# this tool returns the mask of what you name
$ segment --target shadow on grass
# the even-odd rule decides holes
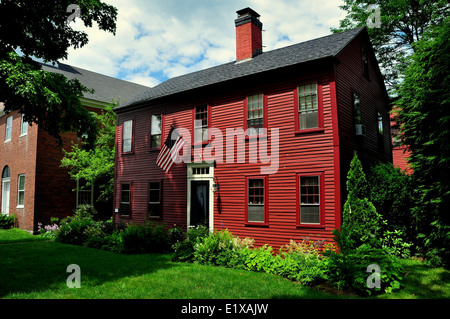
[[[423,263],[411,263],[406,266],[407,271],[404,277],[405,290],[405,294],[413,295],[417,298],[450,298],[450,271],[440,268],[432,268]]]
[[[0,245],[0,299],[12,293],[26,293],[43,291],[49,289],[60,289],[67,288],[66,283],[72,272],[67,272],[67,267],[71,264],[79,265],[81,272],[81,285],[95,286],[109,281],[113,281],[128,276],[137,276],[154,272],[161,269],[165,269],[175,266],[170,261],[170,255],[155,254],[127,255],[114,253],[102,250],[62,244],[54,242],[39,242],[30,242],[6,244]]]

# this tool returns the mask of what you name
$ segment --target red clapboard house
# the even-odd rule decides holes
[[[353,153],[357,151],[362,162],[367,165],[379,161],[392,162],[388,97],[365,27],[311,40],[268,52],[262,50],[262,24],[257,13],[249,8],[237,11],[236,28],[236,61],[170,79],[150,89],[125,105],[117,107],[116,169],[114,207],[114,219],[116,223],[140,223],[149,219],[171,227],[175,224],[185,229],[203,223],[216,230],[227,229],[237,236],[254,238],[256,245],[269,244],[277,248],[291,240],[299,241],[306,237],[312,240],[332,241],[332,230],[339,227],[341,222],[341,209],[346,196],[346,176]],[[177,150],[175,162],[168,172],[164,170],[171,162],[157,166],[157,159],[167,146]],[[173,127],[178,134],[171,134]]]

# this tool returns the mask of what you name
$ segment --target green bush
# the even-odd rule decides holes
[[[86,232],[87,229],[95,224],[95,222],[90,214],[85,214],[85,211],[78,211],[72,216],[67,217],[62,220],[59,229],[56,234],[55,240],[62,243],[68,244],[79,245],[83,245],[88,239],[89,232]]]
[[[403,270],[396,257],[392,256],[383,249],[371,247],[368,245],[362,245],[353,252],[344,254],[329,251],[325,253],[328,258],[327,263],[327,277],[329,282],[338,289],[349,289],[360,295],[367,295],[391,292],[400,288],[400,282],[402,278]],[[372,274],[366,271],[370,265],[377,265],[380,269],[380,288],[375,287],[370,288],[368,284],[368,279]]]
[[[193,258],[195,262],[201,264],[231,267],[235,266],[238,261],[238,251],[240,250],[240,246],[236,242],[232,234],[227,229],[222,231],[215,231],[211,234],[207,236],[203,236],[194,246]]]
[[[172,246],[175,253],[173,257],[174,261],[185,262],[190,262],[194,261],[194,248],[196,244],[200,242],[202,238],[210,235],[209,229],[206,226],[200,225],[189,229],[187,233],[186,239],[182,241],[179,241]]]
[[[410,258],[411,254],[410,248],[411,250],[412,243],[409,243],[404,240],[405,236],[401,230],[397,230],[393,231],[386,230],[383,235],[381,242],[382,248],[388,253],[392,255],[396,256],[400,258]]]
[[[403,239],[409,241],[414,240],[417,234],[417,222],[412,213],[412,208],[414,204],[413,184],[412,177],[402,171],[391,163],[381,163],[372,167],[368,174],[368,179],[370,187],[370,192],[369,199],[383,219],[389,221],[389,224],[386,224],[383,231],[389,230],[390,231],[399,230],[402,234]]]
[[[0,229],[9,229],[14,227],[15,217],[15,213],[14,215],[10,215],[4,214],[0,212]]]
[[[168,251],[169,247],[170,247],[167,234],[163,226],[154,224],[155,223],[147,222],[140,225],[129,224],[121,234],[122,238],[123,250],[124,253],[155,253]]]
[[[183,230],[181,227],[177,227],[175,224],[174,227],[169,229],[168,232],[168,239],[171,246],[175,245],[175,244],[184,240],[185,238]]]

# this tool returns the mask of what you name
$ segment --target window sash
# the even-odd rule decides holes
[[[11,116],[6,119],[6,126],[5,141],[7,141],[11,140],[12,131],[13,117]]]
[[[353,98],[354,110],[354,116],[355,124],[362,124],[361,115],[361,110],[360,99],[358,95],[354,94]]]
[[[148,216],[153,217],[160,217],[161,213],[161,182],[150,182],[149,185],[149,189],[148,210]]]
[[[161,147],[161,131],[162,115],[158,114],[160,115],[152,115],[151,120],[151,148],[157,148]]]
[[[27,135],[28,131],[28,122],[24,121],[24,114],[22,114],[21,119],[21,131],[20,136]]]
[[[123,152],[131,152],[132,146],[132,135],[133,121],[131,120],[127,120],[129,121],[125,121],[123,125]]]
[[[83,180],[78,180],[77,183],[77,206],[86,205],[93,206],[93,186],[86,186],[86,182]]]
[[[256,135],[263,134],[264,122],[264,100],[262,92],[261,94],[252,95],[247,97],[247,125],[248,135]]]
[[[208,141],[208,105],[200,105],[195,107],[194,129],[194,142],[201,142]]]
[[[311,83],[307,84],[298,86],[298,98],[299,128],[300,130],[304,129],[317,128],[319,127],[318,100],[317,87],[317,83]]]
[[[120,211],[121,215],[130,215],[131,199],[131,185],[129,184],[122,184],[121,191],[121,209]]]
[[[299,192],[300,200],[300,223],[305,224],[320,224],[321,220],[321,198],[320,189],[321,185],[320,176],[300,176],[300,188]]]
[[[16,204],[20,207],[22,207],[24,206],[25,194],[25,174],[22,174],[18,176],[18,204]]]
[[[265,178],[248,178],[247,209],[247,222],[264,223],[265,221]]]

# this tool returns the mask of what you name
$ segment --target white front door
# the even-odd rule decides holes
[[[4,214],[9,215],[9,211],[10,191],[10,179],[8,178],[3,178],[2,181],[2,199],[1,212]]]

